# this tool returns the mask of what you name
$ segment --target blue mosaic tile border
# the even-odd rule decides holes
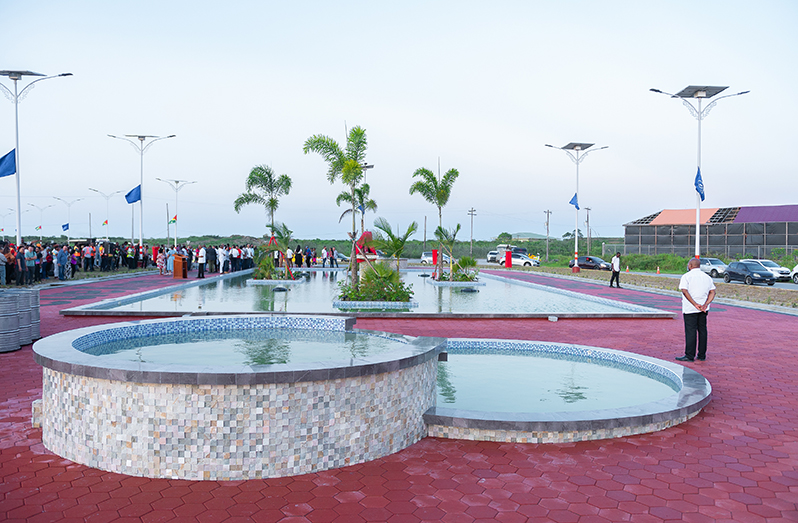
[[[274,280],[254,279],[250,279],[246,280],[246,285],[267,285],[265,286],[289,285],[305,283],[307,280],[304,278],[300,278],[295,280]]]
[[[346,301],[338,300],[333,302],[333,307],[344,310],[351,309],[372,309],[383,310],[387,309],[398,310],[412,308],[419,308],[419,303],[414,301],[406,302],[369,301]]]
[[[234,317],[214,317],[143,323],[99,330],[75,339],[72,343],[73,348],[83,352],[97,345],[114,341],[160,335],[192,332],[223,331],[250,329],[303,329],[310,330],[343,331],[347,330],[347,318],[335,317],[299,317],[277,316],[264,317],[260,316],[238,316]]]
[[[459,282],[439,281],[429,278],[426,282],[434,286],[447,287],[466,287],[485,286],[488,285],[484,282],[477,282],[479,281],[471,282]]]

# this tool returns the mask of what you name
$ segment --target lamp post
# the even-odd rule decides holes
[[[120,190],[113,192],[109,194],[105,194],[105,193],[93,188],[89,188],[89,190],[95,192],[99,194],[106,199],[106,221],[109,222],[109,204],[110,198],[117,194],[124,192]],[[106,238],[110,240],[110,235],[109,231],[110,225],[107,223],[106,226]]]
[[[653,88],[650,91],[671,97],[681,99],[683,104],[698,121],[698,127],[696,191],[696,220],[695,243],[695,257],[700,259],[700,205],[703,198],[703,182],[700,177],[701,161],[701,124],[703,120],[720,99],[746,94],[751,91],[745,91],[719,97],[714,100],[702,110],[702,100],[711,98],[724,91],[729,86],[694,86],[692,85],[685,88],[677,94],[672,94]],[[689,97],[697,99],[697,107],[688,101]],[[698,190],[699,181],[701,181],[701,191]]]
[[[169,179],[165,179],[157,178],[155,179],[168,184],[174,189],[175,193],[175,216],[178,217],[178,194],[180,190],[187,185],[197,183],[196,181],[192,181]],[[175,249],[177,246],[177,218],[175,221],[175,228],[174,243]]]
[[[547,147],[563,150],[576,165],[576,191],[573,203],[575,207],[575,226],[574,237],[575,245],[573,273],[579,272],[578,261],[578,238],[579,210],[578,203],[579,181],[579,166],[589,153],[600,150],[607,149],[607,145],[591,151],[586,151],[595,144],[585,143],[579,143],[573,142],[561,147],[556,147],[549,144],[544,144]],[[575,154],[571,152],[575,150]]]
[[[109,137],[126,141],[132,145],[140,154],[140,183],[141,197],[139,201],[140,205],[140,221],[139,248],[143,250],[143,158],[144,154],[155,142],[166,139],[175,137],[176,135],[163,136],[163,137],[148,135],[126,135],[123,137],[108,134]],[[129,138],[135,138],[139,140],[138,144]],[[146,139],[150,139],[151,141],[145,145]]]
[[[53,198],[62,202],[67,205],[68,210],[68,214],[67,229],[66,228],[67,236],[67,246],[70,242],[70,227],[71,209],[71,205],[77,202],[83,200],[80,198],[70,201],[69,202],[61,198],[57,197],[53,197]]]
[[[7,76],[14,82],[14,90],[13,92],[4,85],[0,84],[4,94],[15,104],[15,156],[16,174],[15,172],[17,205],[16,212],[17,227],[16,236],[17,245],[21,243],[21,213],[20,168],[18,110],[19,102],[24,99],[37,82],[48,79],[67,76],[71,76],[73,73],[66,73],[50,76],[30,71],[14,71],[4,70],[0,72],[0,76]],[[24,76],[34,76],[41,77],[30,82],[20,91],[18,91],[18,81]]]
[[[40,241],[42,241],[42,228],[41,230],[43,223],[43,210],[55,206],[53,205],[49,205],[44,207],[40,207],[34,204],[30,203],[28,205],[36,208],[40,210],[40,226],[39,224],[40,230],[39,228],[40,234]]]

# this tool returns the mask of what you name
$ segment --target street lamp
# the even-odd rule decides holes
[[[106,199],[106,238],[110,240],[110,235],[109,231],[110,225],[108,224],[109,220],[109,204],[110,198],[117,194],[124,192],[120,190],[113,192],[109,194],[106,194],[98,190],[93,188],[89,188],[89,190],[95,192],[99,194]]]
[[[703,182],[700,174],[701,162],[701,123],[718,101],[725,98],[742,95],[749,93],[751,91],[745,91],[719,97],[714,100],[702,110],[702,100],[711,98],[724,91],[729,86],[696,86],[690,85],[675,95],[653,88],[649,90],[653,92],[675,98],[681,99],[683,104],[698,121],[698,132],[697,161],[698,167],[695,184],[696,186],[696,208],[695,257],[700,258],[700,205],[703,198]],[[698,99],[697,108],[691,103],[686,100],[690,98]]]
[[[40,210],[40,223],[39,227],[40,237],[40,241],[42,241],[42,235],[43,215],[43,210],[55,206],[53,205],[49,205],[44,207],[40,207],[34,204],[30,203],[28,205],[36,208]]]
[[[576,165],[576,192],[574,198],[571,203],[574,204],[576,213],[575,220],[575,225],[574,238],[575,244],[573,273],[579,272],[578,259],[578,238],[579,210],[578,203],[579,181],[579,165],[586,157],[588,153],[608,148],[607,145],[591,151],[586,151],[595,144],[573,142],[561,147],[557,147],[547,144],[544,145],[547,147],[563,150]],[[575,150],[575,154],[571,152]]]
[[[16,195],[17,199],[16,218],[17,221],[16,242],[18,246],[21,242],[21,213],[20,168],[19,139],[18,110],[19,102],[24,99],[37,82],[48,79],[67,76],[72,76],[72,73],[66,73],[50,76],[29,71],[14,71],[4,70],[0,72],[0,76],[7,76],[14,82],[14,89],[13,93],[5,85],[0,84],[4,93],[15,105],[15,158],[16,172],[15,176],[16,182]],[[42,77],[32,81],[19,92],[17,82],[24,76],[33,76]]]
[[[165,179],[157,178],[155,179],[168,184],[174,189],[175,193],[175,213],[176,219],[178,215],[178,196],[179,190],[186,186],[190,184],[197,183],[196,181],[192,181],[169,179]],[[174,243],[175,249],[177,246],[177,219],[175,220],[175,228]]]
[[[67,205],[68,211],[68,218],[66,231],[67,233],[67,245],[69,245],[70,239],[70,231],[71,205],[77,202],[83,200],[80,198],[70,201],[69,202],[61,198],[57,197],[53,197],[53,198],[62,202]]]
[[[126,135],[123,137],[108,134],[109,137],[126,141],[132,145],[140,154],[140,185],[139,187],[142,195],[139,201],[140,205],[140,223],[139,246],[141,250],[143,247],[143,157],[145,152],[156,142],[161,140],[175,137],[175,134],[161,137],[149,135]],[[140,142],[137,144],[129,138],[137,138]],[[145,145],[146,139],[151,139],[151,141]]]

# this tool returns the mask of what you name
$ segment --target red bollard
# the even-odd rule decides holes
[[[505,251],[505,268],[511,268],[512,266],[512,251]]]

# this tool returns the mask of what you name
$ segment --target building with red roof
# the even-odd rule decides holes
[[[770,257],[773,249],[782,249],[791,252],[798,249],[798,205],[779,205],[775,206],[756,206],[713,208],[705,208],[700,210],[700,250],[702,255],[722,255],[728,257],[743,256],[761,258]],[[658,254],[671,253],[683,256],[689,256],[695,253],[695,209],[675,209],[661,211],[625,224],[624,253]]]

